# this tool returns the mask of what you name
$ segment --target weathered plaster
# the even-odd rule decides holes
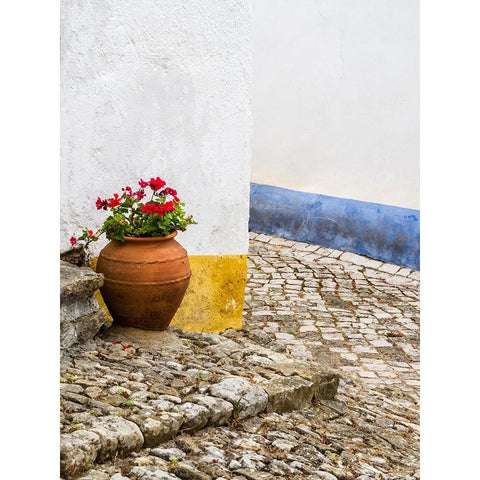
[[[200,255],[198,256],[189,256],[192,273],[186,295],[172,321],[172,325],[185,330],[211,332],[220,331],[230,328],[240,329],[242,325],[242,317],[247,276],[247,255]]]
[[[416,269],[420,269],[420,211],[416,210],[355,200],[308,193],[271,186],[252,183],[251,190],[250,229],[255,232],[261,232],[293,240],[305,242],[364,255],[387,262]]]
[[[174,188],[199,223],[177,237],[190,255],[230,255],[246,254],[248,246],[248,206],[252,125],[250,102],[251,66],[250,9],[248,0],[207,0],[200,2],[177,0],[140,0],[133,2],[122,0],[63,0],[61,18],[61,247],[66,248],[71,235],[78,234],[83,227],[97,228],[105,217],[105,212],[95,210],[95,198],[108,196],[142,177],[161,176]],[[97,254],[106,241],[93,244],[93,252]]]

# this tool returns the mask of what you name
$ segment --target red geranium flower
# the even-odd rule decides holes
[[[157,214],[161,217],[167,212],[176,210],[174,205],[173,202],[167,202],[164,204],[147,203],[140,208],[144,212],[148,214]]]
[[[165,196],[170,195],[174,198],[174,201],[178,202],[179,200],[179,198],[177,196],[177,191],[168,187],[166,188],[160,192],[159,191],[159,195]]]
[[[157,179],[151,178],[148,184],[152,190],[156,191],[160,189],[167,184],[166,183],[166,182],[161,179],[160,178],[160,177],[155,178]]]
[[[98,210],[102,209],[107,210],[107,200],[102,200],[99,196],[96,201],[96,206]]]
[[[141,201],[146,195],[143,190],[138,190],[131,195],[135,197],[136,197],[137,201]]]
[[[166,203],[162,205],[164,209],[165,212],[175,211],[175,207],[172,201],[169,202],[166,202]]]
[[[108,204],[108,207],[113,208],[121,204],[121,198],[119,198],[118,194],[114,194],[114,197],[107,200]]]
[[[155,204],[149,203],[147,203],[141,207],[141,211],[148,214],[152,214],[155,213]]]
[[[79,237],[70,237],[71,246],[81,244],[84,249],[91,243],[98,240],[100,236],[105,234],[108,240],[116,239],[121,240],[129,236],[137,237],[150,236],[162,236],[171,231],[178,230],[184,231],[187,225],[196,223],[191,216],[185,216],[183,205],[177,195],[177,191],[172,188],[166,186],[166,182],[158,176],[145,181],[142,177],[138,182],[139,187],[124,186],[119,193],[112,194],[112,198],[104,197],[98,197],[94,202],[98,210],[111,210],[111,214],[105,221],[101,227],[95,230],[83,229]]]

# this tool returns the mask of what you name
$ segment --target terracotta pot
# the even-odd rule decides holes
[[[105,281],[101,291],[104,300],[116,324],[154,330],[166,330],[182,301],[188,285],[191,274],[187,252],[174,238],[178,232],[174,232],[166,237],[126,238],[125,242],[114,240],[110,241],[99,254],[96,270],[104,275]]]

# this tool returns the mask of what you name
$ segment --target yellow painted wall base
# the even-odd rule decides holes
[[[107,322],[111,324],[113,322],[113,318],[110,313],[107,306],[106,305],[101,294],[100,290],[95,290],[94,294],[98,302],[100,307],[104,310],[106,314],[106,318]]]
[[[228,328],[242,329],[242,316],[247,273],[247,255],[188,255],[192,273],[188,288],[182,303],[171,323],[172,326],[189,331],[214,332],[222,331]],[[111,317],[99,291],[95,292],[100,305]],[[91,261],[91,267],[95,270],[97,258]]]
[[[110,313],[107,306],[106,305],[101,294],[100,290],[96,290],[94,293],[95,297],[97,300],[100,307],[105,311],[106,315],[106,320],[111,323],[113,322],[113,318]],[[93,257],[95,258],[92,258],[89,265],[92,270],[96,271],[96,267],[98,259],[98,257]]]
[[[242,316],[247,273],[247,255],[191,255],[189,259],[192,272],[190,283],[183,301],[172,322],[172,326],[189,331],[218,332],[229,328],[242,329]]]

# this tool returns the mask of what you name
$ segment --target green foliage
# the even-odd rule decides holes
[[[175,207],[175,211],[167,212],[161,216],[157,213],[150,214],[140,211],[145,204],[142,203],[138,204],[138,208],[133,209],[129,216],[131,223],[127,225],[121,224],[122,218],[117,214],[111,221],[112,227],[108,224],[106,232],[109,239],[124,240],[124,235],[136,237],[147,237],[166,236],[176,231],[185,231],[188,225],[196,223],[191,216],[187,217],[184,210],[184,203],[174,203]],[[120,223],[121,227],[115,227],[115,222]]]
[[[73,237],[69,240],[73,246],[78,240],[85,241],[84,249],[90,242],[95,241],[104,233],[109,240],[116,240],[124,242],[126,237],[157,237],[167,236],[175,231],[185,231],[188,225],[196,224],[191,215],[187,216],[185,210],[185,205],[177,196],[177,191],[165,186],[165,182],[158,177],[147,182],[142,180],[138,182],[141,188],[135,192],[129,187],[122,188],[123,193],[104,200],[98,197],[96,204],[98,210],[102,209],[111,212],[99,230],[95,232],[86,228],[78,238]],[[141,201],[147,197],[145,190],[148,186],[151,190],[151,196],[149,200]]]

